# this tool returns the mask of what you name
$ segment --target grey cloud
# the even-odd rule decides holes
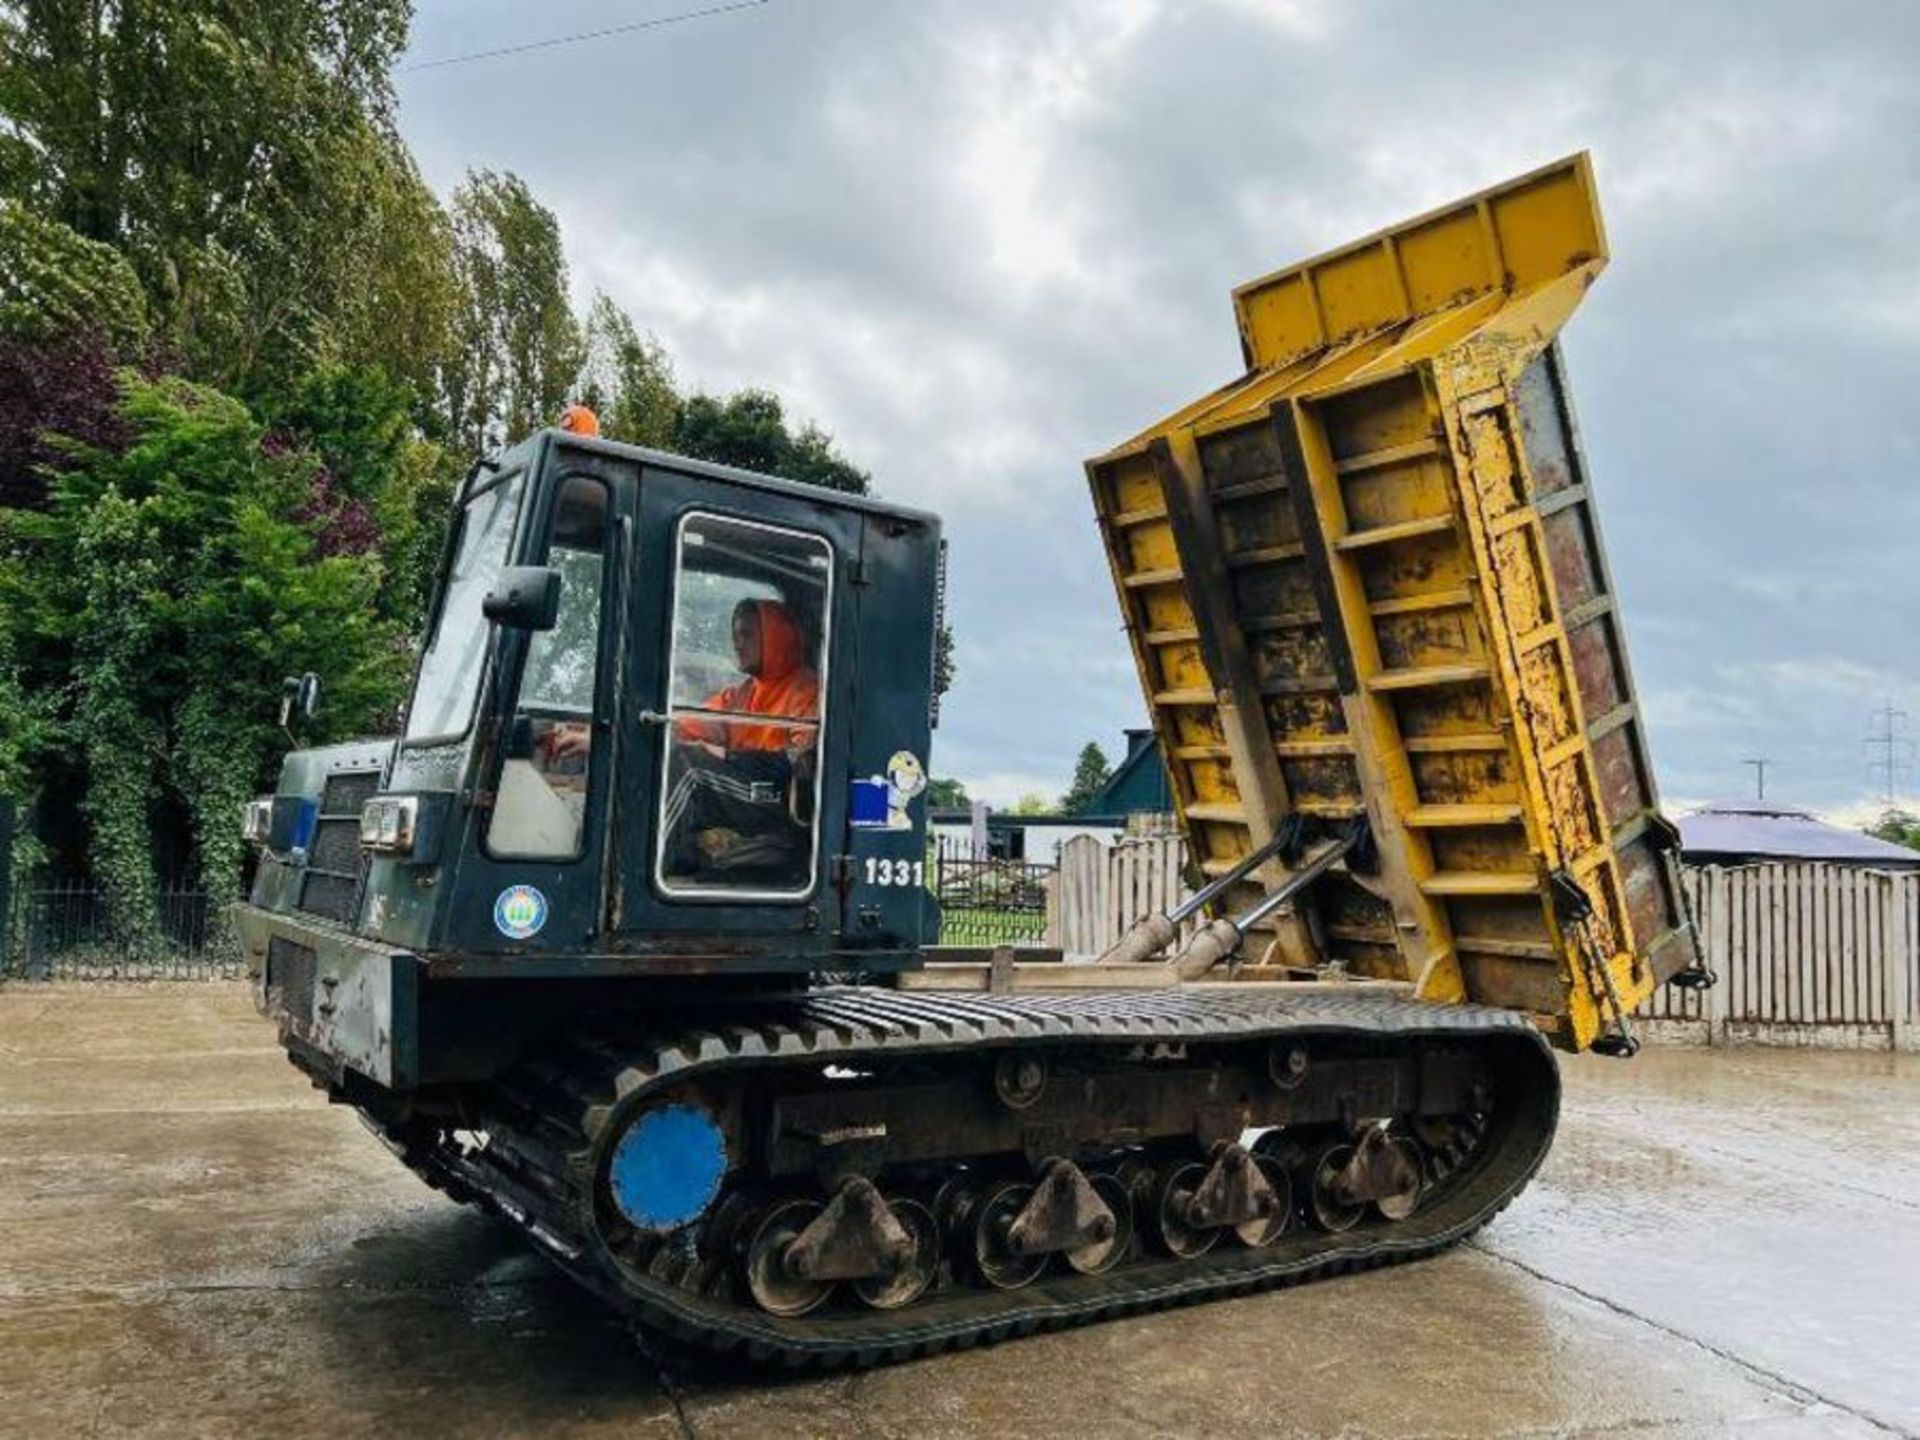
[[[963,677],[937,743],[942,773],[1066,776],[1084,738],[1112,741],[1142,710],[1085,497],[1081,461],[1233,374],[1238,359],[1226,291],[1237,282],[1577,147],[1594,149],[1616,261],[1567,331],[1568,355],[1659,764],[1675,794],[1712,795],[1744,786],[1743,754],[1774,754],[1770,788],[1810,803],[1840,805],[1864,790],[1858,742],[1870,706],[1917,688],[1913,642],[1920,325],[1911,235],[1920,216],[1920,9],[1905,5],[1047,3],[1006,0],[776,0],[764,9],[603,44],[404,78],[402,125],[438,185],[475,163],[519,169],[563,216],[582,283],[604,284],[668,345],[686,378],[714,388],[769,381],[873,468],[884,492],[948,514]],[[415,47],[421,57],[607,22],[604,6],[468,0],[448,14],[423,6]]]

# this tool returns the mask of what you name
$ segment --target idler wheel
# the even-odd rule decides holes
[[[1332,1233],[1339,1233],[1351,1229],[1363,1216],[1365,1205],[1343,1203],[1336,1197],[1334,1186],[1354,1154],[1353,1146],[1340,1142],[1323,1148],[1312,1162],[1310,1194],[1310,1206],[1315,1219],[1322,1229]]]
[[[1375,1207],[1383,1217],[1391,1221],[1403,1220],[1411,1216],[1418,1207],[1424,1188],[1419,1179],[1427,1173],[1425,1159],[1419,1145],[1409,1137],[1395,1136],[1386,1143],[1404,1159],[1414,1180],[1409,1189],[1400,1194],[1377,1198],[1374,1202]]]
[[[1197,1163],[1175,1166],[1164,1174],[1156,1188],[1151,1211],[1157,1238],[1167,1253],[1177,1258],[1190,1259],[1205,1254],[1218,1241],[1221,1231],[1218,1227],[1198,1228],[1189,1223],[1188,1217],[1195,1194],[1207,1174],[1207,1167]]]
[[[1234,1227],[1234,1232],[1241,1242],[1252,1248],[1262,1248],[1276,1242],[1287,1229],[1293,1209],[1291,1180],[1286,1164],[1273,1156],[1255,1153],[1254,1160],[1262,1175],[1274,1191],[1278,1203],[1269,1215],[1248,1220]]]
[[[744,1280],[753,1299],[765,1312],[782,1317],[795,1317],[806,1314],[824,1302],[832,1289],[832,1281],[808,1280],[792,1275],[786,1264],[786,1253],[803,1230],[822,1213],[824,1206],[811,1201],[797,1199],[773,1203],[752,1230],[743,1262]]]
[[[1034,1187],[1017,1181],[1005,1181],[988,1188],[971,1215],[973,1267],[984,1283],[997,1289],[1016,1289],[1030,1283],[1042,1273],[1049,1257],[1045,1254],[1021,1255],[1013,1250],[1009,1241],[1009,1231],[1031,1196]]]
[[[916,1201],[890,1198],[888,1207],[894,1219],[907,1231],[913,1246],[911,1255],[894,1276],[855,1280],[851,1285],[860,1300],[874,1309],[887,1310],[901,1308],[920,1298],[932,1284],[936,1274],[940,1255],[939,1233],[932,1212]]]
[[[1044,1056],[1030,1052],[1009,1052],[999,1056],[994,1063],[992,1079],[996,1097],[1009,1109],[1017,1111],[1028,1109],[1038,1102],[1045,1091],[1048,1078],[1048,1067]]]
[[[1068,1267],[1081,1274],[1099,1274],[1111,1269],[1126,1257],[1132,1237],[1133,1209],[1127,1187],[1113,1175],[1098,1174],[1089,1177],[1089,1182],[1101,1199],[1113,1213],[1115,1224],[1113,1234],[1107,1239],[1062,1252]]]
[[[1267,1056],[1269,1075],[1274,1084],[1283,1091],[1297,1089],[1306,1079],[1310,1063],[1308,1051],[1302,1044],[1281,1042],[1269,1047]]]

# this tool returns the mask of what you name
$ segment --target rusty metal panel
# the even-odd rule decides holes
[[[1276,940],[1277,959],[1413,980],[1430,999],[1465,999],[1524,1010],[1564,1045],[1584,1049],[1607,1023],[1601,962],[1629,1008],[1695,955],[1626,658],[1625,643],[1554,337],[1606,259],[1586,158],[1575,157],[1341,251],[1241,288],[1234,297],[1252,372],[1089,465],[1097,512],[1193,856],[1217,874],[1293,813],[1368,814],[1380,847],[1376,876],[1339,875]],[[1584,892],[1592,917],[1574,926],[1554,876]]]

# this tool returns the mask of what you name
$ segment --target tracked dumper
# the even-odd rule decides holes
[[[292,753],[275,794],[248,808],[259,878],[238,922],[289,1056],[430,1184],[496,1215],[635,1321],[696,1347],[801,1365],[866,1364],[1431,1254],[1480,1227],[1525,1185],[1552,1140],[1560,1047],[1630,1050],[1629,1011],[1664,979],[1703,979],[1683,917],[1553,336],[1606,258],[1587,164],[1579,157],[1238,292],[1246,375],[1089,466],[1099,521],[1190,850],[1192,897],[1141,922],[1097,964],[1027,963],[939,948],[923,811],[942,562],[937,521],[919,512],[552,430],[475,469],[463,486],[403,736]]]

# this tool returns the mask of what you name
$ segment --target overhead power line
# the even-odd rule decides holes
[[[600,39],[620,36],[765,6],[770,0],[734,0],[729,3],[607,27],[419,62],[398,67],[392,72],[397,75],[535,52]]]
[[[452,56],[397,67],[390,73],[397,75],[544,50],[605,37],[612,37],[766,6],[772,0],[735,0],[726,4],[510,46]],[[104,113],[93,119],[65,124],[52,124],[0,114],[0,137],[36,146],[55,136],[99,134],[117,119]],[[190,104],[146,106],[140,113],[149,117],[197,114],[197,102]]]

